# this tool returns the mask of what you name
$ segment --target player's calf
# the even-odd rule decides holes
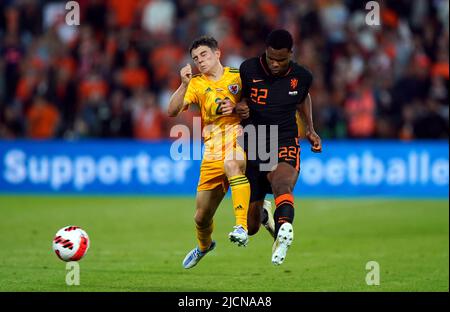
[[[258,201],[251,202],[249,207],[247,220],[248,222],[248,235],[252,236],[256,234],[259,230],[261,223],[262,218],[261,213],[264,200],[260,200]]]
[[[294,219],[294,199],[292,194],[284,194],[275,198],[276,209],[274,214],[275,228],[275,237],[277,236],[280,228],[284,223],[288,223],[292,224]]]
[[[236,220],[236,226],[242,227],[247,236],[248,227],[247,220],[248,216],[248,212],[250,199],[250,185],[246,176],[242,174],[238,174],[228,178],[230,186],[234,213]],[[247,244],[248,237],[246,242]]]
[[[275,222],[271,206],[271,202],[267,200],[264,200],[263,208],[262,210],[263,216],[262,218],[261,223],[267,230],[271,236],[275,239]]]
[[[294,187],[298,177],[298,173],[295,168],[287,163],[280,163],[275,170],[271,173],[270,180],[275,200],[276,207],[274,215],[275,223],[275,237],[278,233],[279,229],[282,224],[287,222],[292,224],[294,217],[294,199],[292,193]]]
[[[201,213],[200,214],[198,210],[194,218],[195,222],[196,235],[198,243],[198,245],[201,250],[205,250],[211,245],[212,239],[212,234],[214,227],[214,222],[212,218],[211,217]]]

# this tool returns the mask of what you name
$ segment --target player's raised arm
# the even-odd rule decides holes
[[[306,126],[306,137],[309,141],[311,145],[311,150],[316,153],[320,153],[322,150],[322,146],[321,139],[314,129],[313,123],[312,110],[312,101],[309,92],[304,101],[298,105],[297,104],[297,109],[302,119]]]
[[[179,87],[173,94],[170,99],[168,110],[168,114],[170,117],[174,117],[178,115],[178,114],[182,109],[184,105],[184,98],[190,81],[192,77],[192,69],[190,64],[185,65],[180,71],[181,83]]]

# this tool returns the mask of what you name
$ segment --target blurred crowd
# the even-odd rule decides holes
[[[191,61],[188,51],[191,40],[202,34],[212,35],[219,41],[223,65],[238,67],[244,59],[261,54],[264,50],[264,38],[273,28],[286,28],[293,34],[295,42],[294,59],[314,72],[314,82],[311,90],[316,131],[324,138],[379,138],[408,140],[418,138],[448,138],[449,120],[449,15],[449,0],[380,0],[380,25],[367,25],[365,1],[355,0],[212,0],[78,0],[80,8],[80,26],[66,24],[66,1],[20,0],[2,0],[0,6],[0,138],[67,139],[90,138],[133,138],[151,140],[168,138],[171,126],[181,122],[191,127],[192,117],[199,114],[195,109],[174,118],[167,118],[166,111],[170,95],[180,85],[179,68]]]

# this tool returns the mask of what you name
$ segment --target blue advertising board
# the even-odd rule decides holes
[[[153,142],[125,141],[35,141],[19,140],[17,141],[0,141],[0,193],[85,194],[132,194],[155,195],[195,195],[199,174],[200,160],[174,158],[171,154],[172,141]],[[301,170],[299,180],[295,189],[295,195],[304,196],[370,196],[448,198],[449,176],[449,158],[448,141],[415,141],[411,142],[389,141],[325,141],[322,154],[314,154],[309,149],[308,143],[304,141],[301,145]],[[193,152],[199,145],[194,144],[189,146]]]

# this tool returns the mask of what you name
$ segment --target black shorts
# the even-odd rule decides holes
[[[261,161],[255,160],[248,160],[246,168],[246,176],[249,181],[251,189],[251,195],[250,202],[264,200],[266,194],[273,194],[272,188],[267,176],[270,171],[261,171],[260,168]],[[293,167],[299,172],[300,170],[300,148],[297,137],[296,139],[281,143],[279,143],[278,150],[278,163],[285,162],[289,164]]]

